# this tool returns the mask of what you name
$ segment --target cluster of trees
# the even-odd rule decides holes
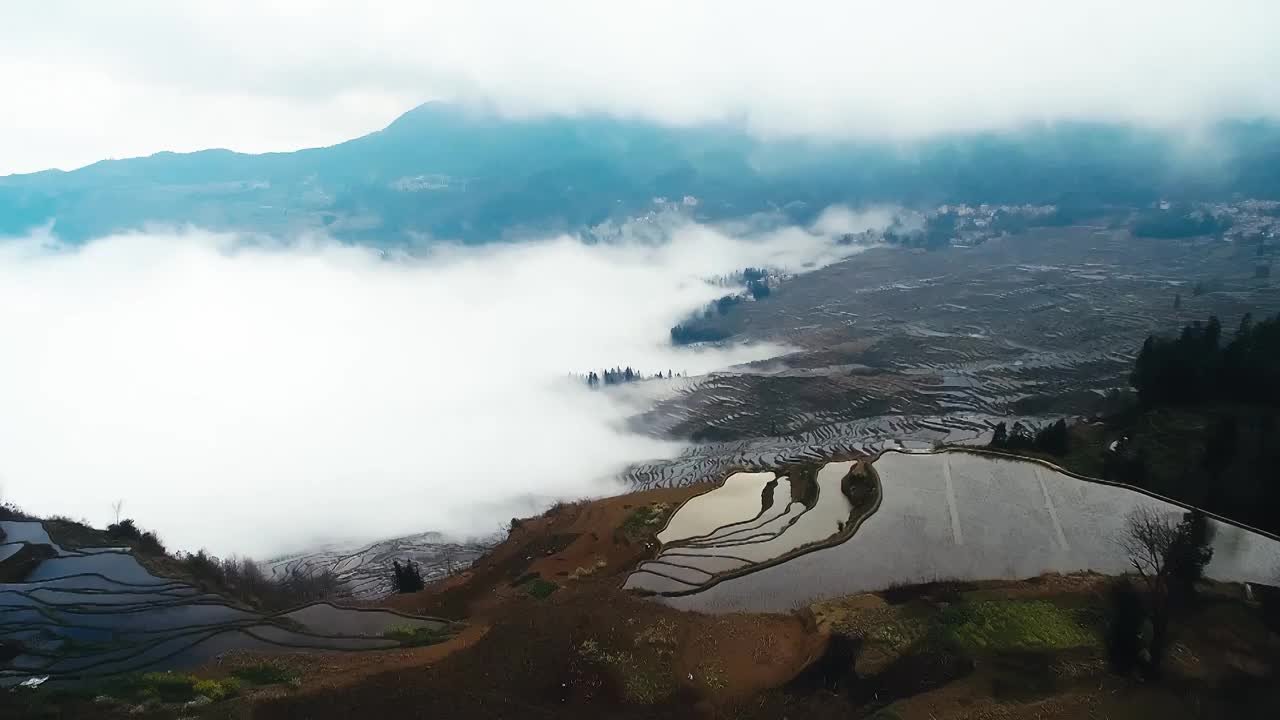
[[[425,589],[425,582],[422,576],[418,565],[411,560],[406,560],[403,565],[397,560],[393,560],[393,586],[396,593],[411,593]]]
[[[647,377],[642,373],[628,366],[624,368],[605,369],[601,374],[594,371],[589,372],[586,378],[587,385],[593,389],[603,385],[609,385],[622,384],[645,379],[660,379],[665,376],[660,372]],[[669,378],[673,377],[672,371],[668,370],[665,377]]]
[[[1170,239],[1219,235],[1231,227],[1230,218],[1220,218],[1201,211],[1189,211],[1185,208],[1172,208],[1165,210],[1155,210],[1141,215],[1133,225],[1132,233],[1139,237]]]
[[[1065,419],[1061,419],[1038,429],[1029,427],[1019,422],[1015,423],[1011,431],[1003,421],[996,425],[989,446],[993,448],[1024,451],[1031,450],[1058,456],[1066,455],[1070,448],[1070,437]]]
[[[670,330],[671,342],[675,345],[686,345],[701,342],[716,342],[729,337],[730,333],[721,329],[694,323],[683,323],[673,326]]]
[[[1223,342],[1221,325],[1216,317],[1186,326],[1176,338],[1148,337],[1138,355],[1131,378],[1138,394],[1141,413],[1118,416],[1108,424],[1115,424],[1122,433],[1103,456],[1103,476],[1157,492],[1269,531],[1280,532],[1280,484],[1274,481],[1280,471],[1280,315],[1256,323],[1246,314],[1230,342]]]
[[[340,583],[330,571],[307,571],[297,568],[292,569],[282,576],[268,575],[253,559],[232,557],[221,560],[202,549],[196,553],[179,553],[175,558],[181,567],[182,572],[197,582],[215,591],[240,600],[251,606],[267,610],[283,610],[307,603],[332,598],[337,592]]]
[[[153,531],[141,531],[132,519],[124,519],[108,525],[106,532],[113,539],[128,542],[141,552],[157,555],[164,555],[166,550],[159,538]]]
[[[701,342],[716,342],[729,337],[730,333],[705,323],[729,313],[733,307],[745,300],[748,295],[754,300],[761,300],[770,296],[771,289],[767,281],[767,272],[761,268],[747,267],[740,274],[740,278],[747,288],[747,293],[727,294],[710,303],[699,312],[693,313],[687,320],[670,328],[671,342],[675,345],[685,345]]]
[[[120,500],[112,504],[117,520],[106,527],[106,535],[111,541],[125,543],[144,556],[162,559],[161,562],[176,562],[179,572],[209,589],[236,599],[252,607],[270,610],[280,610],[331,597],[338,591],[338,579],[329,571],[303,571],[295,568],[282,576],[268,575],[253,559],[232,557],[221,560],[202,549],[196,553],[180,553],[170,556],[156,533],[140,529],[132,518],[119,518],[125,501]]]
[[[1126,675],[1138,669],[1158,676],[1169,642],[1169,626],[1174,615],[1195,601],[1196,585],[1213,556],[1212,528],[1203,512],[1192,509],[1175,522],[1173,517],[1151,506],[1139,506],[1126,519],[1126,530],[1122,542],[1136,576],[1136,585],[1126,577],[1115,584],[1111,593],[1112,611],[1108,630],[1107,645],[1113,667]]]
[[[771,291],[769,286],[766,280],[767,274],[765,270],[760,268],[749,267],[742,270],[742,278],[746,285],[749,293],[753,299],[758,300],[768,297]]]
[[[1177,338],[1148,337],[1139,353],[1131,379],[1143,406],[1188,405],[1226,401],[1280,407],[1280,315],[1253,324],[1251,315],[1245,314],[1232,341],[1223,347],[1221,340],[1222,331],[1220,321],[1212,315],[1204,325],[1198,322],[1185,327]]]
[[[905,247],[935,250],[949,246],[951,239],[956,235],[956,223],[958,216],[952,213],[941,213],[927,217],[922,226],[907,228],[902,226],[896,221],[884,232],[883,239],[886,243]]]

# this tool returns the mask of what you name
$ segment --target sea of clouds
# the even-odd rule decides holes
[[[265,556],[335,541],[363,541],[433,530],[460,537],[488,534],[516,515],[531,513],[557,499],[619,492],[616,475],[631,463],[675,455],[683,444],[628,431],[624,421],[638,408],[609,392],[591,391],[573,374],[615,365],[696,375],[785,353],[785,347],[764,343],[678,349],[669,343],[669,327],[727,290],[710,279],[754,265],[802,271],[843,259],[861,248],[833,242],[840,233],[887,224],[889,213],[831,208],[810,228],[753,222],[716,227],[660,216],[620,227],[603,243],[562,236],[529,243],[404,254],[317,238],[274,240],[186,229],[115,235],[72,247],[47,231],[0,242],[0,484],[5,499],[38,514],[61,514],[103,525],[113,519],[112,502],[124,500],[123,515],[157,531],[172,548]]]

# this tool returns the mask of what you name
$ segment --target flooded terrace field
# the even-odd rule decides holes
[[[1037,463],[963,452],[911,453],[889,451],[874,462],[882,492],[879,505],[848,540],[709,584],[704,590],[660,599],[679,608],[713,612],[752,611],[786,611],[822,598],[937,580],[1020,579],[1048,572],[1095,571],[1112,575],[1128,570],[1128,558],[1120,543],[1127,513],[1144,504],[1169,513],[1182,513],[1184,508],[1126,488],[1074,478]],[[1215,530],[1213,559],[1205,574],[1216,580],[1274,584],[1280,576],[1280,541],[1234,525],[1210,520]],[[686,592],[685,588],[673,584],[656,592]],[[671,550],[664,547],[660,560]]]
[[[0,526],[0,642],[17,653],[0,666],[0,688],[43,676],[55,682],[87,680],[131,672],[195,667],[231,650],[279,653],[389,649],[402,646],[394,631],[407,628],[444,632],[450,628],[446,620],[316,602],[281,613],[264,613],[202,590],[182,580],[154,575],[126,549],[109,547],[65,549],[52,540],[43,524],[37,521],[1,521]]]

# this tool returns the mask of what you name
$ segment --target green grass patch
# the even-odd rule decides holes
[[[540,577],[537,577],[524,584],[526,594],[536,599],[544,599],[558,590],[560,586],[553,582]]]
[[[432,645],[449,640],[453,635],[453,630],[448,626],[419,626],[402,625],[393,627],[382,633],[384,638],[395,640],[406,646],[412,647]]]
[[[130,674],[109,678],[90,692],[95,695],[105,695],[112,698],[133,702],[157,701],[168,703],[189,702],[201,696],[217,701],[235,695],[241,687],[239,679],[231,678],[219,680],[201,679],[189,674],[169,672],[152,672],[140,674]]]
[[[928,625],[922,621],[909,617],[900,616],[889,621],[874,625],[866,633],[864,637],[865,641],[876,644],[890,650],[900,650],[915,644],[927,635]]]
[[[231,672],[234,677],[246,683],[254,685],[266,685],[292,683],[300,678],[300,673],[279,663],[269,662],[262,662],[238,668]]]
[[[1059,650],[1100,645],[1100,637],[1089,616],[1082,610],[1066,609],[1042,600],[1007,600],[1003,601],[977,601],[954,604],[941,611],[930,629],[931,640],[973,651]]]
[[[643,505],[632,510],[624,520],[620,528],[622,533],[634,539],[640,539],[652,536],[660,529],[670,510],[668,505],[659,503],[648,505]]]

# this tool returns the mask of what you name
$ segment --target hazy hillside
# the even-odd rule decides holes
[[[911,145],[762,141],[735,127],[672,128],[604,116],[515,120],[473,113],[455,106],[433,102],[404,114],[384,130],[331,147],[256,156],[217,150],[100,162],[71,172],[51,171],[0,178],[0,233],[17,234],[55,219],[59,236],[75,241],[152,222],[271,232],[324,228],[342,238],[408,245],[442,237],[480,243],[540,230],[570,229],[646,210],[656,197],[697,197],[700,217],[715,218],[778,208],[801,220],[832,202],[936,203],[945,201],[1099,203],[1145,202],[1161,195],[1242,193],[1264,197],[1280,194],[1280,129],[1273,124],[1222,124],[1193,146],[1159,133],[1103,125],[1057,124],[1011,133],[949,137]]]

